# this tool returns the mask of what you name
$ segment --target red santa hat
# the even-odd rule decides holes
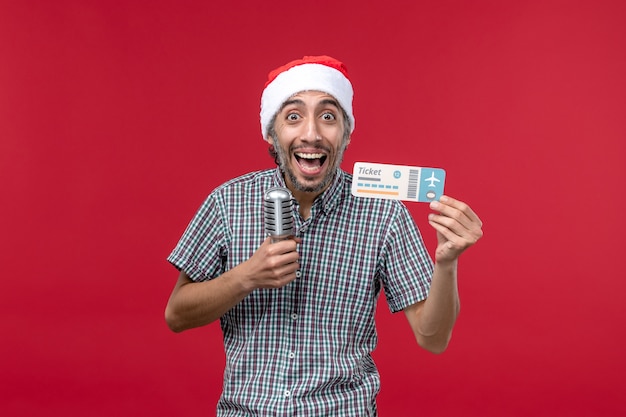
[[[269,125],[285,101],[295,94],[304,91],[321,91],[334,97],[346,113],[350,121],[351,130],[350,134],[354,130],[355,124],[352,107],[353,93],[352,85],[348,77],[347,70],[343,63],[329,56],[306,56],[301,59],[290,62],[270,72],[262,95],[261,102],[260,120],[263,138],[267,139]]]

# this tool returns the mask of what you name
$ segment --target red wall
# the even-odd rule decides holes
[[[376,357],[383,378],[379,406],[382,416],[614,416],[626,413],[623,391],[626,307],[623,261],[626,163],[626,3],[619,1],[516,1],[308,2],[106,1],[102,0],[8,1],[0,2],[0,257],[4,271],[0,296],[0,415],[10,416],[212,415],[220,390],[223,359],[219,326],[213,325],[176,335],[166,329],[162,311],[178,273],[164,260],[206,194],[223,181],[250,170],[273,166],[259,132],[259,100],[266,73],[278,65],[306,54],[330,54],[346,62],[356,89],[355,108],[357,127],[343,166],[349,170],[354,160],[445,167],[448,193],[470,202],[484,221],[485,238],[462,257],[460,275],[462,311],[449,351],[438,357],[417,349],[403,314],[392,316],[382,301],[378,315],[380,342]],[[426,222],[427,206],[411,203],[409,207],[432,249],[435,235]]]

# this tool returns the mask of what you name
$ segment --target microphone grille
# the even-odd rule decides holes
[[[281,187],[274,187],[267,190],[264,196],[264,219],[266,234],[268,236],[285,236],[294,235],[293,230],[293,220],[291,204],[291,194],[288,189]]]

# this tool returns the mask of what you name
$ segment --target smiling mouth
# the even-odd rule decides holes
[[[293,155],[295,155],[296,160],[301,169],[305,171],[312,172],[318,171],[324,164],[327,158],[326,154],[320,153],[305,153],[297,152]]]

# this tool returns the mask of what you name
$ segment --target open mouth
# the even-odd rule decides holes
[[[308,153],[296,152],[294,155],[299,166],[303,171],[307,172],[314,173],[320,170],[324,164],[327,158],[327,155],[320,153]]]

